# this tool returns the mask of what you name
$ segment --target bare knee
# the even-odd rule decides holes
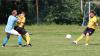
[[[29,36],[29,33],[28,32],[24,35]]]
[[[87,33],[86,36],[89,36],[89,33]]]

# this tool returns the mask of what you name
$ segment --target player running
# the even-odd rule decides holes
[[[17,10],[13,10],[12,13],[13,14],[9,16],[6,27],[5,28],[6,36],[2,44],[2,47],[6,47],[5,46],[9,39],[11,34],[16,35],[18,36],[18,40],[19,48],[22,44],[22,38],[20,34],[15,30],[14,31],[14,26],[16,22],[20,22],[19,21],[16,17],[17,13]]]
[[[25,21],[26,17],[25,19],[25,13],[24,12],[20,12],[22,13],[18,15],[18,20],[19,18],[20,22],[17,22],[17,26],[14,27],[15,30],[19,32],[22,36],[22,37],[27,43],[28,48],[29,47],[33,46],[30,44],[30,38],[29,34],[24,28]],[[24,38],[24,36],[25,36],[25,37]]]
[[[83,34],[74,41],[73,42],[74,44],[78,44],[78,42],[82,39],[84,38],[82,37],[86,37],[86,41],[85,45],[89,45],[90,37],[94,32],[97,25],[97,19],[96,14],[92,9],[89,14],[90,16],[90,17],[87,27],[84,31]]]

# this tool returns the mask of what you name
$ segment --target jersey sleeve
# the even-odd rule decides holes
[[[93,22],[97,23],[95,22],[97,22],[97,18],[95,17],[93,20]]]
[[[15,17],[15,21],[18,22],[19,21],[18,17]]]

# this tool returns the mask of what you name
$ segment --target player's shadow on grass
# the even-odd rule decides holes
[[[92,43],[94,44],[90,44],[88,45],[95,46],[99,46],[100,44],[100,43]],[[80,45],[84,45],[82,44],[78,44],[75,46]],[[75,45],[75,44],[74,43],[74,45]]]
[[[18,45],[8,45],[5,47],[18,47]]]
[[[100,43],[92,43],[94,44],[89,44],[92,45],[100,45]]]
[[[11,46],[12,45],[6,47],[20,47],[17,45],[13,45]],[[26,45],[22,45],[22,47],[28,47]]]

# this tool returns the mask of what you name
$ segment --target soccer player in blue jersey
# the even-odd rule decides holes
[[[18,42],[20,48],[22,44],[22,38],[20,34],[15,30],[14,31],[14,26],[16,22],[20,22],[19,21],[16,17],[17,13],[17,10],[13,10],[12,13],[13,14],[9,16],[6,27],[5,28],[6,36],[2,44],[2,47],[6,47],[5,46],[9,39],[11,34],[19,36],[18,37]]]

